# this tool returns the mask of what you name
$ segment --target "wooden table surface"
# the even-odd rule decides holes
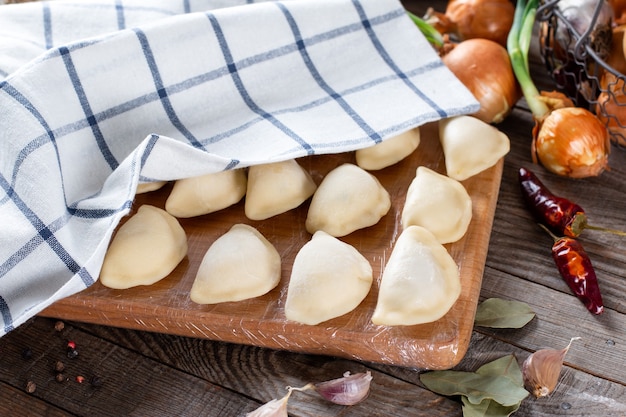
[[[61,330],[55,318],[37,317],[0,339],[0,415],[31,416],[242,416],[270,400],[284,396],[286,387],[337,378],[347,371],[354,372],[371,371],[373,378],[370,395],[364,402],[352,407],[333,405],[308,394],[295,394],[289,402],[289,416],[462,416],[460,398],[440,396],[426,389],[420,382],[420,375],[424,370],[354,361],[328,356],[302,354],[186,337],[65,321]],[[512,147],[504,162],[504,168],[480,296],[481,301],[493,297],[526,302],[536,312],[536,318],[522,329],[494,329],[475,327],[467,353],[454,370],[473,371],[487,362],[512,353],[520,364],[531,353],[543,347],[563,348],[573,337],[582,337],[569,350],[557,389],[546,399],[525,399],[515,416],[626,416],[626,238],[590,231],[584,231],[583,245],[591,257],[601,285],[606,309],[602,316],[591,316],[559,277],[550,254],[551,239],[533,221],[522,202],[517,181],[519,166],[530,167],[555,193],[573,198],[585,208],[592,223],[626,230],[626,150],[614,148],[610,158],[611,170],[596,178],[577,180],[556,177],[531,162],[530,150],[532,118],[522,99],[511,115],[498,127],[510,137]],[[552,85],[540,60],[535,43],[532,52],[533,74],[540,88],[552,89]],[[61,384],[55,380],[55,363],[64,362],[67,380]],[[407,8],[419,14],[433,3],[405,1]],[[78,357],[67,358],[67,340],[76,342]],[[35,392],[29,393],[26,387],[28,380],[36,384]],[[77,376],[85,377],[83,383],[78,383]]]

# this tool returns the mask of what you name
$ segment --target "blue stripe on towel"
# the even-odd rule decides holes
[[[72,274],[76,274],[81,268],[78,262],[74,259],[57,239],[54,233],[61,228],[62,225],[54,224],[50,225],[46,225],[36,213],[20,198],[15,189],[11,187],[4,176],[0,175],[0,186],[5,192],[18,210],[23,214],[24,218],[30,222],[36,233],[31,240],[28,246],[32,251],[43,242],[47,243],[52,250]],[[13,264],[6,265],[6,261],[5,264],[0,265],[0,278],[6,274],[11,269]],[[24,254],[19,252],[9,259],[13,259],[19,253]],[[23,256],[21,256],[18,262],[23,260]],[[90,285],[89,280],[84,284]]]
[[[370,138],[376,143],[382,142],[381,136],[365,122],[359,114],[349,105],[345,99],[326,82],[312,61],[307,51],[305,42],[302,37],[296,22],[289,10],[281,3],[276,3],[285,16],[294,35],[295,41],[301,56],[307,68],[316,82],[333,100],[337,102],[342,109],[354,120],[359,127],[363,129]]]
[[[124,11],[124,7],[122,3],[122,0],[116,0],[115,3],[115,7],[117,19],[117,23],[118,29],[122,30],[126,28],[126,25]]]
[[[444,118],[448,117],[448,114],[426,95],[413,83],[409,79],[400,69],[387,52],[380,42],[361,4],[358,0],[353,0],[353,3],[369,36],[376,49],[380,55],[387,64],[407,86],[438,113],[440,117]],[[405,14],[403,8],[400,13]]]
[[[111,169],[114,170],[119,164],[118,162],[112,153],[93,113],[87,97],[75,67],[69,51],[66,47],[60,47],[59,51],[62,57],[73,86],[87,120],[101,152],[105,160]]]
[[[202,145],[189,129],[185,126],[179,118],[168,96],[167,90],[163,83],[155,58],[149,44],[149,42],[144,32],[139,29],[133,29],[142,47],[144,55],[150,70],[155,86],[155,88],[166,113],[171,122],[177,130],[181,132],[186,139],[196,148],[202,148]]]
[[[52,29],[52,24],[50,6],[48,2],[42,2],[43,22],[43,28],[45,43],[45,48],[50,50],[53,46]]]
[[[278,120],[275,116],[259,107],[250,96],[245,87],[238,72],[237,65],[233,62],[233,57],[219,23],[215,17],[209,13],[207,15],[213,27],[233,82],[234,82],[239,93],[248,107],[254,112],[272,124],[300,145],[309,155],[314,153],[313,149],[307,142],[288,127]]]

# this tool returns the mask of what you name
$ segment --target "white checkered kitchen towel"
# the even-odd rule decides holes
[[[132,205],[138,182],[173,179],[313,154],[336,153],[368,146],[431,120],[477,111],[478,103],[446,68],[408,17],[399,0],[299,0],[253,3],[243,0],[62,0],[0,6],[0,293],[1,337],[57,300],[85,289],[96,281],[113,230]]]

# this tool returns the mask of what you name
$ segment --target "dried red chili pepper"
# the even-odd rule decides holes
[[[554,240],[552,248],[552,255],[556,265],[562,277],[574,293],[583,303],[590,312],[596,315],[601,314],[604,309],[603,302],[594,268],[593,267],[590,258],[580,242],[571,237],[559,237],[554,235],[546,226],[540,225],[550,234]]]
[[[626,232],[595,226],[589,224],[587,215],[582,207],[568,199],[554,195],[531,171],[522,167],[519,170],[519,181],[522,195],[529,209],[533,214],[537,221],[546,226],[555,234],[561,236],[578,237],[584,229],[590,229],[603,231],[619,235],[626,236]]]

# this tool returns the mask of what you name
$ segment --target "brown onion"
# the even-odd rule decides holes
[[[511,0],[450,0],[447,5],[445,14],[438,13],[431,10],[427,13],[426,19],[440,32],[458,36],[460,41],[477,38],[490,39],[505,47],[508,34],[513,22],[515,7]]]
[[[535,163],[538,159],[545,168],[556,174],[573,178],[581,178],[600,175],[608,166],[608,156],[610,152],[610,140],[608,130],[604,124],[592,113],[585,109],[574,107],[564,107],[552,111],[535,127],[532,148],[532,156]]]
[[[614,15],[615,23],[619,25],[626,23],[626,0],[608,0],[608,4],[609,3],[613,11]]]
[[[480,103],[480,109],[474,116],[487,123],[499,123],[511,112],[514,105],[521,97],[521,91],[515,77],[507,51],[504,47],[493,41],[478,38],[464,41],[458,44],[442,58],[444,63],[472,93]]]

